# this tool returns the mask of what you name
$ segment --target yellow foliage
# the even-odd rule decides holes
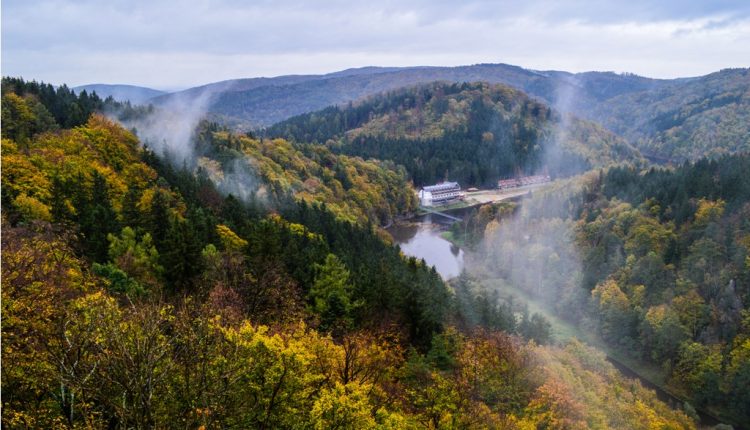
[[[26,220],[36,220],[51,221],[52,219],[49,207],[35,198],[27,196],[26,194],[19,194],[14,200],[14,205]]]
[[[597,285],[592,292],[592,296],[597,299],[601,307],[614,307],[620,309],[627,309],[629,306],[629,300],[625,294],[614,280],[609,279],[604,282]]]
[[[297,199],[312,203],[324,203],[338,218],[355,223],[371,222],[384,224],[400,213],[416,208],[417,199],[406,180],[405,171],[391,164],[374,160],[365,161],[360,158],[333,154],[328,148],[322,146],[298,147],[282,139],[260,141],[246,136],[237,136],[224,132],[214,132],[213,139],[233,148],[240,147],[252,166],[267,185],[266,190],[275,198],[292,192]],[[221,182],[222,176],[210,173],[215,170],[209,160],[201,160],[201,165],[207,167],[210,175]]]
[[[367,394],[371,387],[354,382],[344,385],[337,382],[331,389],[324,389],[316,401],[311,412],[312,422],[316,430],[326,430],[331,428],[346,429],[370,429],[375,427],[375,421],[370,413],[370,406]]]
[[[7,189],[8,193],[12,195],[18,195],[23,194],[34,197],[43,201],[48,200],[50,196],[51,182],[46,174],[31,162],[29,158],[22,154],[15,152],[15,145],[4,139],[3,141],[2,164],[2,186]]]
[[[247,246],[248,242],[240,237],[235,233],[227,226],[222,224],[216,226],[217,235],[218,234],[223,246],[228,250],[234,251],[238,251]]]
[[[713,201],[705,199],[700,199],[695,216],[695,225],[704,226],[711,222],[715,222],[719,220],[723,214],[725,209],[725,202],[722,200]]]

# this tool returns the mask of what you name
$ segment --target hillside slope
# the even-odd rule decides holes
[[[255,139],[248,136],[233,134],[212,124],[202,123],[197,130],[197,149],[202,155],[197,161],[198,166],[224,191],[241,197],[250,196],[273,207],[278,207],[288,196],[312,204],[323,204],[340,219],[357,224],[387,225],[397,217],[412,212],[416,207],[416,197],[407,183],[405,171],[391,163],[333,154],[329,149],[318,145],[294,145],[282,139]]]
[[[678,81],[651,91],[634,92],[613,97],[586,114],[627,138],[645,153],[678,160],[694,160],[704,156],[713,156],[750,150],[750,69],[729,69],[694,79]]]
[[[286,76],[226,81],[194,88],[155,99],[155,103],[168,104],[170,100],[211,95],[209,112],[235,124],[247,127],[267,126],[295,115],[318,110],[331,105],[346,103],[364,97],[407,86],[436,81],[444,81],[456,83],[482,81],[493,83],[502,83],[524,91],[549,103],[555,103],[561,94],[575,93],[580,102],[575,105],[586,106],[617,95],[659,87],[667,82],[633,75],[593,72],[575,75],[567,72],[549,71],[534,71],[506,64],[479,64],[470,66],[438,67],[375,68],[351,69],[326,75]]]
[[[725,70],[698,78],[654,79],[635,75],[606,72],[571,73],[560,71],[536,71],[505,64],[479,64],[470,66],[444,67],[369,68],[347,70],[325,75],[306,75],[234,80],[215,83],[154,99],[154,103],[167,105],[172,101],[207,100],[205,107],[214,119],[242,129],[265,127],[293,116],[319,110],[332,105],[341,105],[370,96],[404,87],[436,81],[461,83],[478,81],[506,84],[558,109],[602,124],[613,132],[623,135],[632,143],[650,154],[664,158],[695,159],[703,156],[747,150],[748,84],[748,69]]]
[[[355,429],[508,428],[582,428],[592,423],[599,428],[696,428],[689,416],[666,405],[635,381],[625,379],[591,349],[574,343],[563,349],[528,343],[516,335],[513,321],[505,333],[471,325],[460,331],[451,325],[462,321],[454,297],[435,271],[380,239],[372,229],[340,220],[323,205],[280,199],[272,210],[221,193],[202,171],[177,170],[142,147],[135,135],[97,113],[72,128],[56,123],[48,109],[63,106],[59,117],[68,119],[88,97],[58,93],[72,103],[62,104],[52,96],[43,103],[23,94],[5,93],[2,121],[32,132],[2,139],[2,428],[348,428]],[[336,163],[337,157],[318,147],[305,153],[279,141],[259,141],[208,128],[211,160],[223,168],[246,155],[256,156],[280,182],[316,172],[315,162]],[[493,320],[516,320],[500,306],[485,306],[483,315]],[[351,176],[353,189],[379,176]],[[351,165],[339,158],[348,174],[368,163],[359,161]],[[34,127],[41,116],[53,122],[45,130]],[[39,84],[16,82],[15,88],[34,89]]]
[[[519,172],[532,173],[545,170],[554,175],[565,175],[617,162],[639,160],[638,152],[622,140],[593,123],[557,113],[547,106],[508,86],[479,83],[462,84],[432,83],[379,95],[345,107],[333,107],[289,119],[265,130],[268,135],[283,137],[297,141],[325,143],[336,152],[393,161],[406,167],[417,186],[446,179],[457,180],[468,186],[477,185],[492,186],[499,178],[511,176]]]
[[[750,154],[736,154],[712,160],[704,159],[672,169],[656,168],[645,170],[616,167],[586,174],[537,193],[525,201],[515,216],[485,216],[491,211],[479,211],[478,215],[453,229],[455,234],[472,234],[471,228],[485,236],[476,253],[468,257],[470,271],[499,287],[510,286],[588,334],[594,335],[683,399],[732,423],[742,425],[750,422],[750,245]]]

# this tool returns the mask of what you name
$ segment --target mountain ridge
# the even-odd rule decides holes
[[[704,76],[667,79],[650,78],[629,73],[617,73],[609,71],[591,71],[576,73],[553,70],[532,70],[509,64],[498,63],[448,67],[434,66],[353,68],[320,75],[294,75],[226,80],[153,97],[148,102],[168,108],[173,103],[191,103],[205,111],[210,119],[243,131],[262,129],[295,116],[320,110],[330,106],[342,106],[377,94],[435,81],[500,83],[521,90],[533,98],[564,112],[599,123],[609,130],[625,138],[644,153],[660,160],[678,161],[741,151],[750,150],[750,69],[724,69]],[[711,106],[703,109],[699,102],[709,98]]]
[[[74,92],[79,93],[85,90],[87,93],[96,92],[103,100],[110,96],[117,101],[122,102],[129,101],[134,104],[141,104],[151,99],[160,95],[167,94],[167,92],[147,87],[124,84],[105,84],[97,83],[83,85],[72,88]]]

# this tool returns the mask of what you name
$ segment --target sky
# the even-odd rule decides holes
[[[597,0],[472,0],[456,1],[434,0],[361,1],[355,0],[183,0],[2,0],[2,74],[73,86],[92,83],[123,83],[172,90],[228,79],[289,74],[316,74],[363,66],[451,66],[481,63],[507,63],[538,70],[597,71],[627,72],[658,78],[698,76],[725,68],[750,66],[750,0],[633,0],[619,1]]]

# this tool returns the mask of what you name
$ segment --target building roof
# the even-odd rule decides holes
[[[428,192],[445,191],[455,189],[460,189],[459,183],[455,182],[444,182],[439,184],[428,186],[423,187],[423,190]]]

